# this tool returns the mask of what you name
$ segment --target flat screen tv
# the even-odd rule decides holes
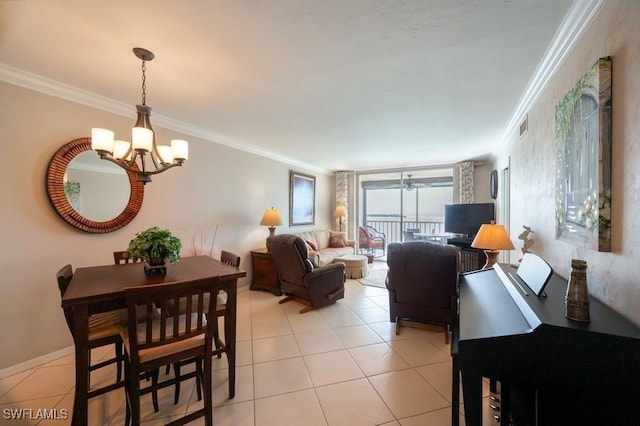
[[[490,223],[490,221],[495,220],[495,207],[493,203],[476,203],[474,204],[446,204],[444,217],[445,223],[445,232],[457,234],[463,234],[469,238],[473,238],[482,224]]]

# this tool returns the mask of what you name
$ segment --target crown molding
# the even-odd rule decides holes
[[[589,26],[601,8],[607,0],[574,0],[535,71],[517,105],[505,130],[503,137],[503,142],[507,141],[509,137],[517,128],[526,115],[528,111],[575,46]]]
[[[91,107],[122,116],[134,118],[131,105],[127,104],[38,75],[4,64],[0,62],[0,80],[12,84],[59,98]],[[240,142],[216,132],[203,128],[162,115],[154,114],[153,119],[154,126],[171,130],[243,151],[300,168],[327,175],[332,174],[332,171],[265,150],[256,146]]]

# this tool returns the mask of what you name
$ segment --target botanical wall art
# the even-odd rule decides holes
[[[577,246],[602,251],[610,251],[611,165],[611,104],[612,92],[611,79],[612,61],[610,56],[598,60],[580,79],[558,104],[555,110],[555,134],[557,146],[556,209],[556,238]]]
[[[315,222],[315,177],[291,171],[290,176],[290,226],[305,225],[313,225]]]

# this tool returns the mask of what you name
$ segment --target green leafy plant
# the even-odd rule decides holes
[[[168,229],[161,229],[157,227],[151,227],[141,232],[137,233],[131,241],[127,250],[126,256],[134,261],[138,260],[142,260],[149,263],[151,259],[167,259],[172,263],[176,263],[180,258],[180,252],[182,245],[181,240],[172,235]]]

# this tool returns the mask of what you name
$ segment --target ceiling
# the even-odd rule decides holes
[[[210,1],[138,0],[0,0],[0,78],[130,117],[133,124],[141,93],[141,63],[130,50],[137,45],[153,51],[157,58],[147,64],[147,104],[153,107],[152,121],[156,128],[164,127],[320,171],[381,169],[444,164],[487,156],[503,139],[521,100],[572,4],[571,0],[231,0]],[[91,127],[99,127],[101,123],[87,123],[87,135]]]

